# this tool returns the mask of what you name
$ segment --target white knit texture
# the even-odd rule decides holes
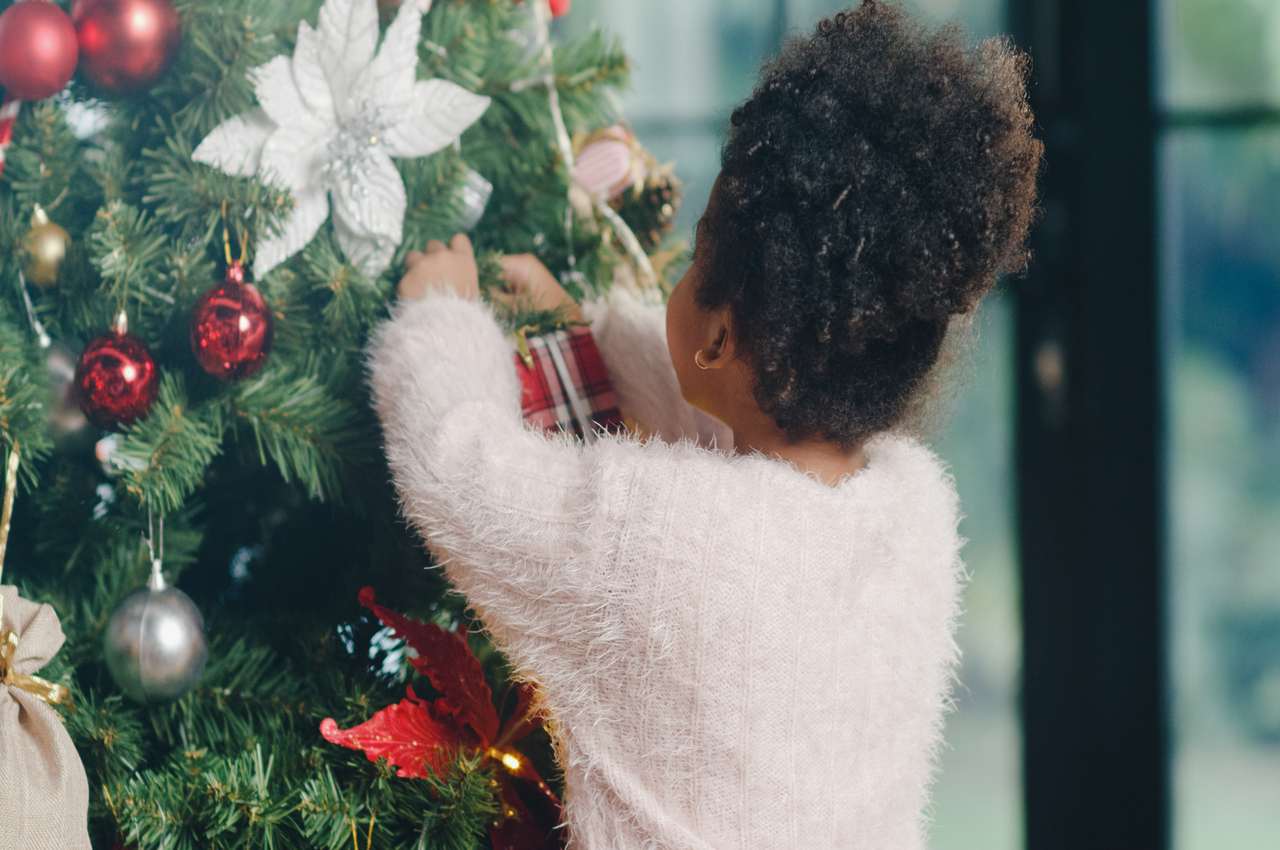
[[[836,850],[917,850],[924,846],[928,792],[958,654],[953,637],[964,576],[955,487],[935,455],[910,438],[884,434],[867,444],[868,468],[831,487],[774,458],[726,454],[727,430],[682,401],[667,353],[662,307],[619,292],[587,310],[625,410],[663,438],[605,437],[588,447],[524,427],[510,344],[486,307],[441,293],[403,305],[379,331],[370,351],[374,395],[402,508],[520,674],[541,687],[565,781],[566,822],[573,850]]]

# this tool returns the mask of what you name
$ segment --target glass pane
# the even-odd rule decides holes
[[[963,555],[971,576],[964,600],[964,611],[958,641],[964,655],[954,712],[947,720],[946,742],[934,791],[934,822],[929,846],[935,850],[1016,850],[1023,846],[1021,762],[1021,737],[1017,701],[1021,654],[1013,479],[1013,341],[1012,304],[1007,295],[989,300],[978,319],[972,352],[954,370],[963,390],[946,432],[936,447],[955,475],[964,515],[960,531],[968,541]]]
[[[641,140],[660,163],[675,162],[677,174],[684,183],[685,198],[677,220],[674,238],[692,244],[692,231],[708,200],[711,189],[720,168],[720,139],[713,132],[694,129],[688,132],[657,131],[648,132],[643,124],[635,127]]]
[[[1280,130],[1241,132],[1179,131],[1163,143],[1163,269],[1170,307],[1169,376],[1170,569],[1169,626],[1177,850],[1246,850],[1274,846],[1280,833],[1280,635],[1280,238]]]
[[[775,48],[775,3],[758,0],[723,0],[692,2],[685,0],[647,0],[643,2],[618,2],[614,0],[578,0],[562,23],[570,33],[596,25],[622,37],[632,61],[633,87],[624,100],[627,116],[634,124],[654,120],[703,122],[726,117],[734,104],[749,94],[763,58]]]
[[[965,26],[970,35],[976,37],[985,37],[1000,33],[1004,23],[1006,0],[907,0],[907,6],[935,23],[957,22]],[[822,17],[853,6],[853,2],[834,2],[830,0],[788,0],[789,26],[798,31],[809,31]]]
[[[1246,105],[1280,104],[1280,4],[1272,0],[1159,0],[1160,27],[1161,99],[1168,106],[1180,108],[1217,108]]]

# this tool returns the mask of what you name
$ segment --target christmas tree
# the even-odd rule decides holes
[[[68,641],[40,676],[68,689],[71,707],[59,708],[87,772],[94,847],[181,848],[554,847],[555,790],[546,738],[528,717],[529,692],[509,685],[503,660],[486,644],[398,515],[366,393],[363,352],[370,330],[388,314],[403,255],[431,240],[470,230],[490,284],[497,279],[493,253],[535,252],[580,297],[624,275],[646,285],[662,284],[645,255],[673,214],[671,176],[653,170],[618,121],[616,93],[628,74],[619,44],[598,32],[570,44],[555,40],[550,23],[569,3],[514,0],[83,0],[0,2],[0,149],[0,435],[12,512],[2,580],[57,611]],[[512,326],[539,331],[554,317],[511,315]],[[614,209],[635,212],[639,240]],[[576,181],[576,158],[593,163]]]

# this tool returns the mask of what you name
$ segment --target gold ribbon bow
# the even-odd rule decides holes
[[[14,670],[14,661],[19,645],[19,635],[13,630],[3,628],[4,597],[0,595],[0,684],[20,689],[51,705],[65,705],[69,710],[73,708],[69,689],[37,676],[22,674]],[[9,456],[5,465],[4,492],[0,508],[0,575],[2,575],[13,506],[20,455],[20,444],[15,440],[10,447]]]
[[[11,629],[0,630],[0,683],[22,690],[51,705],[60,705],[73,708],[69,689],[62,685],[56,684],[38,676],[22,674],[15,671],[13,665],[19,643],[18,635]]]

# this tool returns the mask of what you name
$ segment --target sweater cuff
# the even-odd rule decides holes
[[[469,402],[492,403],[520,421],[520,387],[514,366],[512,345],[487,305],[444,291],[433,291],[421,299],[398,303],[391,318],[377,329],[370,347],[369,362],[376,406],[385,424],[390,420],[412,420],[413,425],[434,429],[452,409]]]

